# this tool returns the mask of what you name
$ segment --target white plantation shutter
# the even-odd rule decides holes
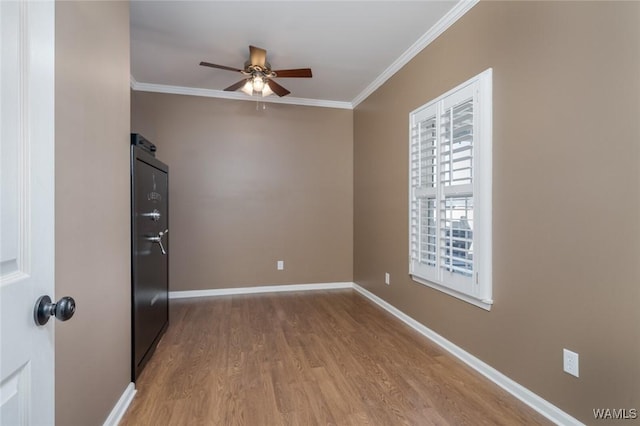
[[[435,106],[431,108],[426,108],[412,120],[411,137],[411,189],[413,196],[411,210],[411,257],[416,260],[416,267],[421,270],[423,276],[435,278],[437,262],[437,226],[436,222],[437,172],[437,143],[436,110]]]
[[[410,273],[414,280],[441,290],[487,309],[491,304],[491,69],[485,72],[411,113],[410,123]]]

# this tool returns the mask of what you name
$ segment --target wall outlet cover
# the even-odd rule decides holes
[[[569,350],[563,348],[563,368],[565,372],[579,378],[579,354]]]

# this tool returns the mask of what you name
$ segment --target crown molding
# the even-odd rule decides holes
[[[351,105],[355,108],[411,60],[473,7],[480,1],[478,0],[461,0],[445,15],[410,47],[358,95],[352,100]]]
[[[134,90],[135,90],[135,87],[139,84],[132,74],[130,74],[130,88]]]
[[[353,109],[353,105],[349,102],[311,99],[306,98],[286,97],[281,98],[277,97],[260,97],[250,96],[240,92],[229,92],[218,90],[207,89],[144,83],[137,82],[133,76],[131,76],[131,88],[136,91],[197,96],[226,99],[248,101],[258,101],[268,103],[273,103],[320,107],[344,109]]]

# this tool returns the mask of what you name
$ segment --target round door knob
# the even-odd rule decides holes
[[[71,297],[63,297],[56,303],[52,303],[51,298],[45,294],[37,300],[34,311],[34,319],[37,325],[42,325],[46,324],[51,316],[55,316],[59,321],[65,321],[71,318],[75,312],[75,300]]]

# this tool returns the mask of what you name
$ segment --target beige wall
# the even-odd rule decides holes
[[[130,246],[129,155],[129,6],[127,2],[56,2],[56,120],[56,211],[56,296],[70,295],[76,299],[77,310],[73,320],[56,324],[56,422],[58,426],[98,425],[102,424],[130,381]]]
[[[481,2],[354,110],[354,275],[355,281],[508,376],[584,422],[593,423],[592,407],[640,408],[640,224],[640,3],[583,2]],[[408,112],[491,66],[494,70],[493,266],[495,306],[488,312],[411,281],[408,275]],[[562,373],[562,348],[568,348],[580,354],[580,379]],[[384,272],[391,272],[392,286],[384,286]]]
[[[640,143],[640,36],[638,3],[528,3],[481,2],[354,111],[270,104],[256,112],[255,103],[133,92],[131,130],[143,133],[159,146],[159,158],[170,165],[171,205],[171,290],[354,280],[578,419],[591,423],[593,407],[628,408],[640,407],[640,309],[640,270],[635,266],[640,255]],[[129,192],[128,165],[129,69],[128,4],[120,2],[57,2],[56,22],[56,295],[74,295],[79,306],[74,320],[56,326],[56,421],[58,425],[101,424],[128,383],[130,359]],[[494,307],[490,313],[410,281],[407,275],[407,137],[408,112],[488,67],[494,68]],[[578,380],[561,372],[561,351],[564,346],[580,353],[581,375]],[[285,259],[285,271],[274,270],[277,259]],[[392,286],[383,285],[384,272],[391,272]]]
[[[353,113],[347,110],[274,104],[256,110],[256,102],[225,100],[188,96],[132,92],[132,131],[142,134],[158,146],[158,157],[170,166],[170,289],[175,291],[283,284],[353,281]],[[285,271],[276,271],[276,260],[285,260]]]

